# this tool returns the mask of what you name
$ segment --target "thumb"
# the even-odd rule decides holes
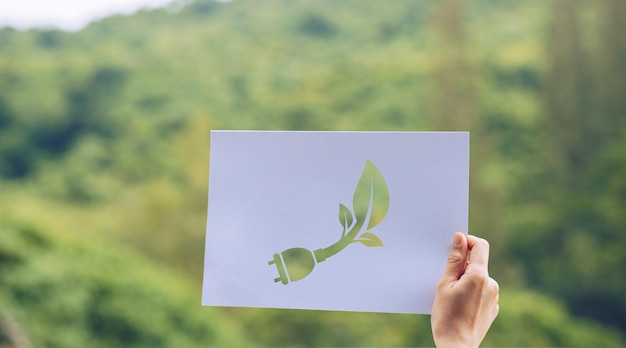
[[[454,236],[452,247],[449,254],[447,265],[442,278],[442,281],[446,282],[450,282],[458,280],[464,274],[467,263],[468,250],[467,237],[463,233],[457,232]]]

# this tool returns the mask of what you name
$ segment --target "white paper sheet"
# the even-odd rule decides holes
[[[209,195],[202,304],[212,306],[258,307],[400,313],[430,313],[436,285],[444,269],[453,235],[456,231],[467,232],[469,176],[469,134],[464,132],[279,132],[257,131],[212,131],[211,136]]]

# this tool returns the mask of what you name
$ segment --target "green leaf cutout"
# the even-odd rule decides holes
[[[340,203],[339,212],[339,219],[341,224],[344,228],[344,230],[348,228],[352,225],[353,220],[353,216],[351,211],[344,205]]]
[[[367,160],[364,170],[355,190],[353,198],[353,205],[355,217],[358,222],[365,222],[369,211],[369,222],[366,230],[371,229],[382,221],[386,215],[389,207],[389,193],[385,181],[377,167],[369,160]]]
[[[361,243],[366,246],[370,247],[383,246],[382,242],[376,235],[372,233],[366,232],[361,235],[357,241]]]

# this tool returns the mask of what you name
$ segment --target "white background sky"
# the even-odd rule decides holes
[[[10,26],[19,29],[26,29],[34,27],[55,28],[74,31],[81,29],[92,20],[101,18],[116,14],[131,14],[142,8],[151,8],[162,7],[174,1],[172,0],[0,0],[0,27]]]

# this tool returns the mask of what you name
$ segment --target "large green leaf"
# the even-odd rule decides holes
[[[353,204],[355,217],[358,222],[364,223],[369,214],[369,222],[367,228],[369,230],[381,222],[386,215],[389,207],[389,193],[385,181],[377,167],[369,160],[367,160],[364,170],[356,188],[353,199]]]

